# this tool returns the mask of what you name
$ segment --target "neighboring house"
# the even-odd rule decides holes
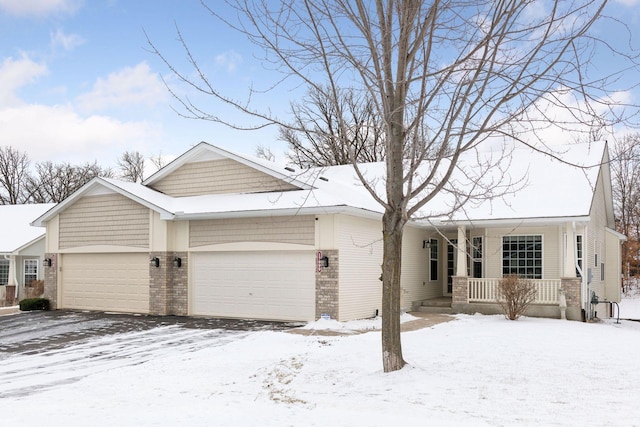
[[[351,166],[338,166],[301,171],[238,154],[201,142],[141,184],[96,178],[32,223],[47,228],[46,258],[52,262],[45,272],[45,291],[53,307],[143,313],[309,321],[326,314],[340,321],[374,316],[381,308],[381,208],[358,181]],[[597,310],[599,317],[610,315],[608,305],[590,306],[591,291],[611,301],[620,300],[620,234],[615,233],[607,148],[605,142],[567,146],[562,158],[590,167],[576,168],[529,149],[515,149],[505,163],[514,181],[526,176],[527,185],[501,198],[472,203],[444,218],[432,214],[452,200],[444,192],[423,209],[429,219],[411,221],[406,227],[403,241],[402,308],[409,310],[432,298],[450,296],[454,312],[496,312],[495,291],[498,280],[511,272],[534,280],[540,292],[529,314],[559,318],[559,289],[565,290],[568,318],[579,319]],[[472,174],[481,153],[471,152],[461,160],[458,182]],[[379,186],[384,163],[362,165],[363,173]]]
[[[25,296],[25,285],[29,286],[33,280],[43,280],[42,265],[45,248],[45,229],[30,226],[30,222],[54,206],[54,204],[30,204],[26,205],[0,205],[0,301],[12,302]]]

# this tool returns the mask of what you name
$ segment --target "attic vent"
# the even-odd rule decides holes
[[[295,172],[295,170],[293,168],[289,167],[285,167],[285,171],[286,170],[290,172]]]
[[[327,182],[329,181],[328,178],[322,176],[320,177],[319,178],[319,179]]]

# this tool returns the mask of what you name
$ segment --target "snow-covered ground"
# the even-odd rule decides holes
[[[338,336],[304,335],[264,331],[225,337],[204,331],[167,327],[94,339],[67,348],[38,354],[4,355],[0,358],[0,421],[1,425],[93,426],[380,426],[384,425],[491,426],[629,426],[640,425],[640,323],[634,321],[587,323],[525,317],[512,323],[501,316],[459,315],[456,320],[413,332],[403,333],[403,353],[409,365],[397,373],[381,373],[380,331]],[[622,318],[640,318],[640,295],[622,301]],[[334,325],[346,332],[351,328],[367,328],[366,322]],[[332,327],[332,321],[319,321],[318,328]]]

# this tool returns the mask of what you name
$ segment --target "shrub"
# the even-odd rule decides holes
[[[42,298],[28,298],[20,301],[19,306],[21,311],[44,310],[49,310],[50,305],[48,299]]]
[[[520,278],[516,275],[509,275],[501,279],[498,285],[497,299],[506,318],[510,320],[516,320],[525,313],[530,304],[535,300],[537,290],[534,283],[529,280]]]

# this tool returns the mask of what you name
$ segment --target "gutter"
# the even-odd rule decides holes
[[[309,215],[336,214],[344,214],[373,219],[382,219],[382,213],[360,208],[356,208],[344,205],[337,206],[305,208],[291,208],[270,210],[266,209],[218,212],[190,213],[186,213],[178,211],[174,213],[171,218],[167,217],[162,219],[179,220],[217,219],[230,218],[269,217],[282,216]]]
[[[540,223],[551,224],[561,224],[569,221],[576,222],[586,222],[590,221],[590,216],[561,217],[541,217],[519,218],[486,219],[472,220],[430,220],[426,219],[422,220],[413,220],[414,224],[419,226],[421,222],[426,222],[425,227],[454,226],[463,225],[472,227],[474,226],[495,227],[499,226],[530,225],[539,225]]]

